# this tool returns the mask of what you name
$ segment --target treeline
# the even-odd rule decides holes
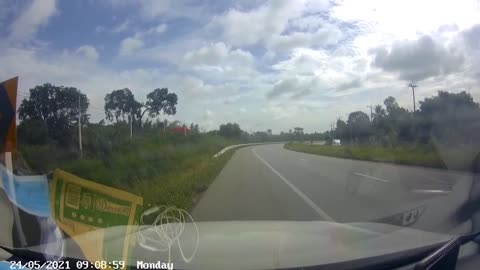
[[[165,121],[155,116],[175,114],[178,99],[175,93],[171,93],[165,88],[157,88],[147,95],[144,103],[138,102],[129,88],[115,90],[105,96],[105,105],[103,109],[91,107],[88,97],[76,88],[44,84],[30,89],[28,97],[22,101],[18,111],[20,122],[17,128],[17,150],[14,154],[14,169],[17,174],[30,174],[47,173],[58,167],[84,178],[132,192],[143,196],[146,203],[172,205],[189,209],[198,193],[205,190],[228,159],[229,154],[213,160],[213,155],[226,146],[240,142],[237,138],[215,137],[201,133],[197,124],[192,123],[188,125],[175,121]],[[97,123],[91,123],[89,112],[105,115],[105,119]],[[82,151],[80,151],[79,126],[81,126]]]
[[[167,115],[175,115],[177,111],[178,97],[166,88],[158,88],[147,94],[145,103],[137,101],[131,90],[127,88],[114,90],[104,96],[104,108],[91,108],[88,96],[75,87],[56,86],[48,83],[29,89],[28,97],[22,101],[18,110],[19,125],[17,127],[18,149],[23,157],[35,172],[44,173],[56,167],[70,167],[77,172],[82,170],[71,167],[72,161],[76,161],[80,158],[90,163],[94,160],[106,168],[116,168],[112,163],[113,157],[126,156],[125,149],[129,149],[130,156],[135,156],[132,144],[138,149],[145,149],[144,145],[156,141],[161,142],[162,147],[184,145],[190,144],[190,148],[206,149],[205,143],[209,145],[209,154],[222,147],[236,143],[270,141],[275,140],[280,141],[286,138],[262,132],[250,134],[243,131],[237,123],[229,123],[220,125],[219,129],[211,131],[201,131],[199,125],[194,123],[186,124],[176,121],[161,120],[158,116]],[[91,116],[89,112],[102,115],[104,119],[96,123],[91,122]],[[137,160],[142,160],[141,152]],[[81,145],[79,128],[81,126]],[[74,162],[76,167],[81,163]]]
[[[464,91],[459,93],[452,93],[445,91],[439,91],[435,96],[426,98],[419,102],[419,108],[413,112],[399,106],[394,97],[389,97],[385,99],[383,104],[374,105],[371,116],[361,111],[350,112],[346,121],[338,119],[334,129],[324,133],[327,140],[340,139],[342,143],[359,144],[374,144],[389,147],[403,145],[421,145],[440,144],[449,146],[474,147],[480,147],[477,137],[480,132],[480,107],[470,94]]]
[[[40,145],[45,144],[55,144],[62,147],[69,147],[79,142],[79,125],[86,133],[90,129],[111,126],[104,132],[109,133],[108,129],[121,130],[131,122],[136,132],[145,132],[150,128],[160,126],[164,129],[165,122],[152,123],[151,119],[143,122],[145,114],[153,118],[161,114],[166,115],[175,115],[178,98],[175,93],[169,93],[167,88],[158,88],[149,93],[146,97],[146,102],[142,103],[137,101],[132,93],[128,88],[115,90],[105,96],[104,112],[100,112],[100,108],[95,111],[101,114],[105,113],[105,117],[110,123],[108,124],[103,120],[98,123],[91,123],[89,112],[90,101],[87,96],[75,87],[56,86],[48,83],[29,89],[29,96],[21,102],[18,112],[20,123],[18,127],[18,139],[20,144]],[[127,138],[130,133],[128,128],[124,134]],[[174,121],[170,126],[179,123]]]
[[[212,130],[207,132],[207,134],[212,135],[221,136],[225,138],[233,138],[239,140],[243,142],[275,142],[298,141],[303,141],[307,140],[312,141],[325,140],[325,134],[316,132],[312,133],[304,133],[303,128],[298,127],[291,129],[287,132],[282,131],[278,134],[274,134],[270,128],[265,131],[257,131],[249,133],[241,129],[241,127],[236,123],[228,123],[226,124],[221,124],[218,130]]]

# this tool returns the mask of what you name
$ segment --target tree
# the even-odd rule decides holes
[[[367,140],[370,133],[370,121],[369,116],[365,113],[361,111],[357,111],[350,113],[348,119],[348,125],[353,137],[358,141],[358,140],[362,141],[366,141]]]
[[[140,116],[140,122],[147,111],[150,117],[155,117],[162,113],[168,115],[172,115],[176,114],[176,107],[178,100],[178,96],[174,93],[168,93],[168,88],[157,88],[147,95],[147,100],[143,107],[143,111]]]
[[[408,142],[414,140],[412,125],[413,121],[413,115],[405,109],[399,106],[395,99],[391,96],[384,100],[384,104],[387,112],[387,116],[385,118],[385,131],[389,138],[390,144],[394,144],[396,140],[404,141]]]
[[[387,113],[390,115],[396,113],[400,108],[394,97],[390,96],[384,100],[384,104],[386,108]]]
[[[199,135],[200,133],[199,125],[197,124],[191,123],[190,128],[190,133],[193,135]]]
[[[387,127],[386,123],[387,111],[381,106],[383,105],[375,105],[373,109],[372,130],[376,142],[385,142],[383,140],[387,132]]]
[[[228,124],[224,124],[220,125],[219,131],[219,135],[229,138],[238,138],[242,135],[242,131],[240,127],[237,123],[226,123]]]
[[[301,127],[294,127],[294,130],[292,135],[293,139],[298,140],[296,141],[300,141],[303,140],[304,136],[303,137],[304,133],[304,129]]]
[[[147,101],[143,104],[135,100],[135,98],[130,89],[125,88],[123,89],[115,90],[105,96],[105,107],[106,118],[111,121],[114,119],[117,123],[120,117],[122,121],[125,121],[127,116],[131,113],[134,120],[138,120],[141,125],[144,115],[148,112],[149,117],[154,117],[162,113],[168,115],[172,115],[176,114],[176,106],[178,102],[178,96],[174,93],[168,93],[168,88],[157,88],[147,95]]]
[[[111,121],[115,118],[115,121],[118,122],[120,117],[125,121],[125,116],[132,114],[133,118],[140,119],[140,110],[143,105],[136,101],[132,92],[127,88],[115,90],[108,94],[104,97],[105,103],[104,108],[105,110],[106,118]]]
[[[347,124],[344,120],[338,119],[336,123],[335,136],[335,137],[340,139],[343,140],[347,139],[349,135],[349,132]]]
[[[474,139],[474,134],[478,134],[480,125],[480,111],[479,104],[473,101],[472,96],[464,91],[459,93],[451,93],[444,91],[439,91],[437,96],[429,98],[425,98],[424,101],[420,101],[420,106],[418,114],[419,118],[417,121],[417,132],[422,135],[424,140],[428,137],[433,136],[439,140],[453,144],[472,142]]]
[[[304,131],[304,129],[300,127],[295,127],[294,130],[294,134],[297,135],[303,135]]]
[[[259,131],[257,131],[250,135],[252,141],[257,142],[263,142],[268,141],[269,135],[267,132]]]
[[[18,111],[20,121],[33,120],[38,120],[43,122],[47,129],[49,137],[64,145],[70,142],[73,129],[78,125],[79,107],[79,99],[80,105],[81,121],[83,126],[87,125],[90,117],[87,113],[89,102],[87,96],[77,89],[73,87],[57,86],[46,83],[45,84],[37,86],[29,90],[30,94],[28,99],[24,99],[21,104]],[[24,132],[29,132],[25,128]],[[35,132],[33,129],[31,132]]]
[[[49,138],[48,135],[48,129],[46,125],[42,120],[38,119],[25,119],[18,125],[17,129],[18,139],[20,144],[41,145],[46,144]]]
[[[383,121],[387,115],[387,113],[385,109],[380,105],[376,105],[374,108],[373,117],[373,124],[376,126],[380,126]]]

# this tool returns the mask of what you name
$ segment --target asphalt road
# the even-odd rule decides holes
[[[450,231],[459,225],[453,217],[459,206],[467,200],[472,181],[475,176],[471,174],[437,169],[334,158],[296,152],[284,149],[282,144],[271,144],[238,149],[231,159],[223,169],[192,211],[193,218],[198,221],[251,220],[323,220],[339,222],[382,221],[404,226],[410,226],[433,231]],[[463,223],[462,228],[469,225]]]

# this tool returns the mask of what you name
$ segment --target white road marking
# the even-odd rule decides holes
[[[426,190],[419,189],[411,190],[411,192],[415,193],[428,194],[444,194],[449,193],[452,191],[450,190],[442,190],[424,189]]]
[[[371,179],[384,182],[389,182],[391,181],[387,180],[375,177],[372,176],[359,173],[353,173],[356,175]]]
[[[324,211],[319,207],[309,198],[302,192],[296,187],[285,177],[276,170],[253,150],[252,148],[252,151],[257,158],[261,161],[270,169],[288,186],[312,208],[319,216],[327,221],[335,222],[333,221],[335,220],[331,217]]]
[[[304,158],[300,158],[300,160],[304,162],[308,161],[308,160]]]

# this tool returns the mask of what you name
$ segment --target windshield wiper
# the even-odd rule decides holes
[[[480,236],[480,232],[459,236],[455,237],[429,255],[414,266],[413,270],[430,270],[443,269],[447,270],[451,269],[455,269],[458,258],[458,254],[461,246],[473,240],[477,237]]]

